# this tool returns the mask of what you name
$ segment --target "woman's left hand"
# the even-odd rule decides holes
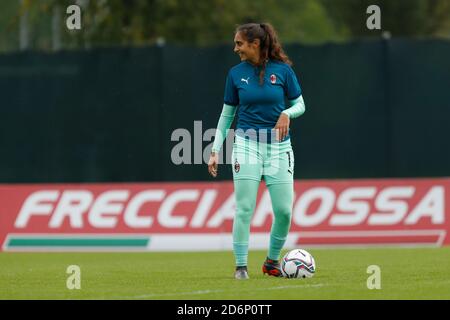
[[[281,113],[279,118],[274,128],[276,132],[276,138],[278,141],[282,141],[288,134],[289,130],[290,120],[288,115],[284,113]]]

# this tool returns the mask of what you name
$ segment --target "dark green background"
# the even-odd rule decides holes
[[[79,182],[184,181],[211,180],[207,173],[206,165],[174,165],[171,161],[171,150],[178,143],[170,140],[175,128],[185,128],[193,133],[194,121],[202,121],[203,130],[215,127],[221,111],[224,83],[228,69],[239,62],[229,46],[205,48],[164,46],[145,48],[113,48],[51,54],[28,52],[0,56],[0,182]],[[342,44],[328,44],[317,46],[292,45],[284,47],[294,63],[294,68],[301,83],[306,104],[306,114],[293,121],[291,126],[296,165],[295,178],[300,179],[333,178],[405,177],[450,176],[450,42],[434,40],[397,40],[368,40]],[[219,179],[231,179],[231,166],[221,166]]]

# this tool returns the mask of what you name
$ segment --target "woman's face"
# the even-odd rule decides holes
[[[259,39],[256,39],[253,43],[249,42],[243,38],[240,32],[235,33],[234,41],[235,45],[234,48],[234,52],[238,54],[240,57],[241,61],[245,61],[248,60],[248,61],[256,64],[259,60]]]

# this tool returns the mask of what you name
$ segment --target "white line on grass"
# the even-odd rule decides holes
[[[149,294],[134,296],[129,296],[113,298],[103,298],[106,299],[141,299],[161,297],[171,296],[184,295],[202,295],[214,293],[236,293],[236,290],[197,290],[199,291],[183,292],[166,293],[154,294]],[[274,287],[264,288],[260,288],[238,291],[241,292],[253,292],[257,291],[278,290],[286,289],[303,288],[313,288],[325,286],[322,284],[313,284],[311,285],[290,285]]]

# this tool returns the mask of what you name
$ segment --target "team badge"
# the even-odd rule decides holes
[[[272,74],[270,77],[270,82],[273,84],[275,84],[277,79],[275,74]]]
[[[234,169],[237,174],[240,170],[240,165],[238,161],[236,160],[238,159],[235,160]]]

